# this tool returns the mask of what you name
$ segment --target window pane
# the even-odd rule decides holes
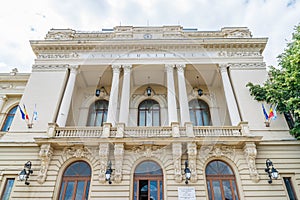
[[[162,171],[159,165],[154,162],[150,161],[146,161],[144,162],[143,162],[136,167],[135,174],[150,174],[154,175],[152,174],[161,175],[162,173]]]
[[[135,181],[134,184],[134,200],[137,200],[137,181]]]
[[[214,199],[217,200],[222,200],[222,196],[220,186],[220,182],[218,181],[213,181],[213,187]]]
[[[83,195],[85,182],[83,181],[78,181],[76,191],[76,195],[75,200],[82,200],[84,193]]]
[[[72,164],[71,164],[66,171],[65,170],[64,176],[90,176],[91,172],[90,166],[85,162],[76,162]]]
[[[91,112],[93,113],[90,113],[88,124],[88,126],[94,126],[95,125],[94,121],[95,122],[96,113],[95,112]]]
[[[158,191],[157,184],[157,180],[152,180],[154,181],[150,181],[150,200],[157,200],[158,198],[158,193],[157,195]]]
[[[210,185],[210,181],[207,181],[207,187],[209,198],[209,200],[212,200],[212,197]]]
[[[222,182],[223,186],[223,190],[224,194],[226,200],[231,200],[233,199],[231,190],[230,186],[230,182],[227,180]]]
[[[152,126],[152,112],[151,111],[147,111],[146,114],[147,123],[146,121],[147,125],[145,126]]]
[[[90,181],[88,181],[87,184],[86,192],[85,196],[85,200],[88,200],[89,189],[90,185]]]
[[[74,194],[73,195],[74,189],[74,182],[68,182],[67,185],[65,196],[64,200],[72,200],[72,198]]]
[[[202,115],[200,110],[196,110],[196,116],[197,122],[197,126],[203,126]]]
[[[159,181],[160,185],[160,200],[163,200],[163,186],[162,181]]]
[[[14,184],[14,180],[16,180],[12,178],[8,178],[6,181],[6,182],[2,198],[2,200],[9,200],[10,198],[11,192]]]
[[[283,179],[288,193],[290,200],[296,200],[296,195],[295,195],[291,180],[291,178],[289,177],[284,177]]]
[[[160,125],[159,118],[159,111],[153,111],[153,126],[159,126]]]
[[[8,131],[11,125],[15,115],[16,111],[18,107],[19,106],[16,106],[12,108],[8,113],[3,126],[1,129],[1,131]]]
[[[98,111],[100,112],[97,112],[97,114],[95,126],[101,126],[103,114],[102,111]]]
[[[233,191],[234,189],[235,200],[239,200],[237,193],[235,181],[232,181]]]
[[[145,126],[146,125],[145,122],[145,111],[140,111],[139,114],[139,126]]]
[[[65,186],[65,182],[63,182],[61,186],[60,195],[59,200],[62,200],[64,188]]]

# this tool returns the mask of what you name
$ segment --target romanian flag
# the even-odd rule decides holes
[[[25,120],[25,115],[20,106],[18,106],[21,114],[22,119]]]
[[[274,117],[274,113],[272,108],[271,106],[269,113],[268,118],[271,119]]]
[[[26,109],[25,104],[23,104],[25,116],[26,120],[29,120],[29,117]]]
[[[265,118],[267,121],[269,119],[269,115],[267,113],[265,108],[263,104],[262,103],[262,107]]]

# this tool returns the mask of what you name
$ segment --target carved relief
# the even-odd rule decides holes
[[[244,152],[248,165],[251,179],[255,182],[258,182],[259,180],[259,175],[256,168],[256,163],[255,161],[257,153],[256,146],[254,143],[249,143],[251,142],[247,143],[246,143],[244,147]]]
[[[162,146],[154,145],[145,145],[141,146],[136,146],[132,147],[132,150],[133,152],[142,156],[149,157],[147,158],[154,157],[160,157],[164,152],[164,150]]]
[[[120,183],[122,179],[122,168],[123,164],[124,150],[124,144],[122,143],[120,144],[115,144],[114,149],[115,147],[114,151],[115,163],[115,177],[114,179],[116,183]]]
[[[187,146],[188,159],[189,167],[191,171],[191,179],[190,177],[191,182],[196,182],[197,180],[197,168],[196,163],[197,149],[197,145],[194,143],[188,143]]]
[[[51,160],[51,158],[53,154],[53,149],[50,144],[45,144],[41,145],[39,154],[41,161],[41,165],[39,173],[37,179],[38,183],[42,184],[43,183],[45,182],[47,175],[48,168]]]
[[[101,143],[99,146],[99,152],[100,162],[99,179],[100,182],[104,183],[106,180],[105,174],[107,167],[109,152],[109,143]]]
[[[86,147],[82,146],[74,146],[72,147],[65,147],[63,151],[64,156],[68,159],[73,157],[74,158],[86,158],[91,159],[89,158],[93,155],[92,154],[91,150]]]
[[[70,29],[51,29],[48,33],[45,38],[47,40],[69,40],[73,39],[75,35],[75,31]]]
[[[199,168],[203,168],[203,165],[208,158],[213,157],[219,158],[224,157],[226,157],[233,161],[234,161],[235,155],[236,154],[235,151],[234,147],[228,146],[202,146],[200,149],[199,156],[200,164]]]
[[[182,180],[182,175],[181,164],[182,148],[182,144],[180,143],[173,143],[172,146],[173,159],[174,165],[174,178],[177,183],[180,183]]]

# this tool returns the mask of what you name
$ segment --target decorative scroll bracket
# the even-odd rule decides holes
[[[48,168],[51,160],[51,158],[53,154],[53,149],[50,144],[42,144],[40,148],[39,156],[40,156],[41,161],[41,165],[40,170],[38,175],[37,180],[39,184],[43,184],[45,182],[47,175]]]
[[[255,161],[257,153],[256,147],[255,143],[251,142],[246,142],[244,146],[244,152],[248,165],[250,173],[250,178],[251,176],[252,181],[257,182],[259,181],[259,175],[256,168],[256,163]]]
[[[180,183],[182,180],[181,163],[182,149],[182,144],[180,143],[173,143],[172,146],[173,155],[174,169],[174,178],[177,183]]]
[[[105,183],[106,179],[105,174],[107,166],[109,153],[109,143],[101,143],[99,146],[99,151],[100,163],[99,180],[101,183]]]
[[[197,181],[197,172],[196,165],[197,151],[197,147],[196,143],[188,143],[187,146],[188,159],[189,163],[189,167],[191,171],[191,176],[190,181],[194,183]]]
[[[116,183],[120,183],[122,180],[122,170],[124,154],[124,144],[122,143],[117,143],[119,144],[115,144],[114,149],[115,165],[115,177],[114,179]]]

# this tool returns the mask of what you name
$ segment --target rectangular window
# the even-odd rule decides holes
[[[15,179],[13,178],[7,178],[5,184],[2,195],[1,196],[1,200],[9,200],[10,198],[11,193],[14,183]]]
[[[291,177],[283,177],[284,182],[286,187],[287,192],[290,200],[298,200],[296,195],[295,192],[294,188],[293,187]]]

